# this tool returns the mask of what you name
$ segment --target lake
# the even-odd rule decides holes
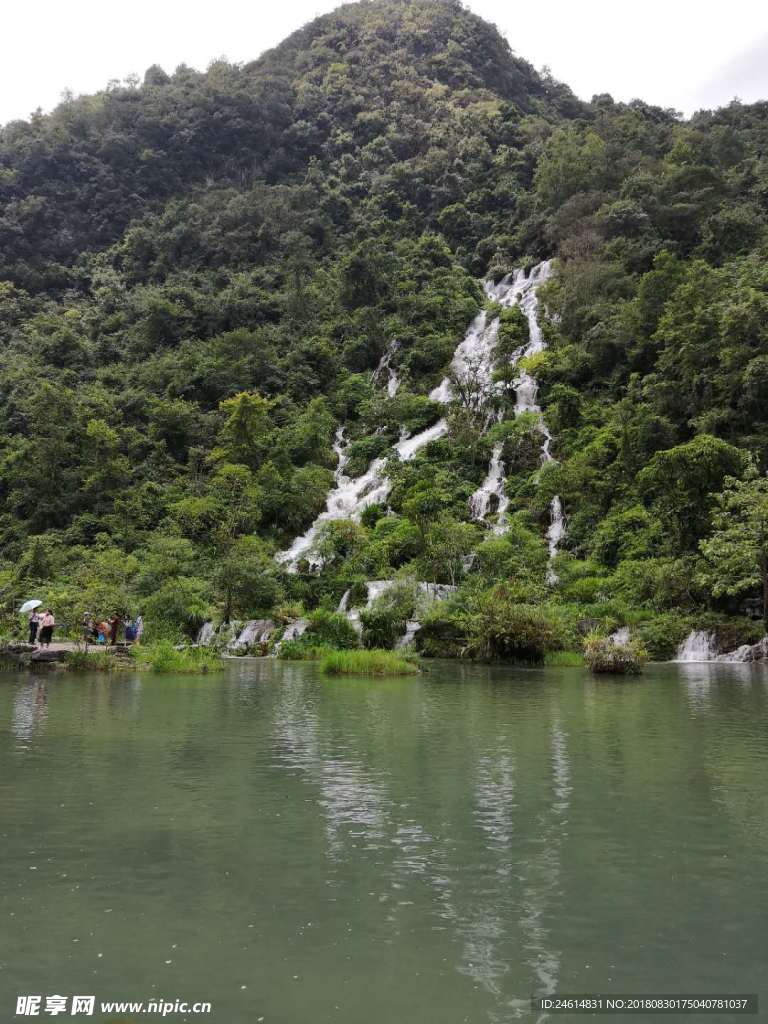
[[[639,681],[594,680],[581,669],[486,668],[435,662],[419,677],[385,682],[320,678],[313,665],[242,659],[214,677],[0,675],[0,1020],[12,1020],[18,994],[94,994],[98,1000],[208,1000],[213,1014],[165,1018],[240,1024],[483,1022],[498,1024],[528,1016],[530,993],[755,992],[765,977],[768,913],[768,670],[741,665],[652,665]]]

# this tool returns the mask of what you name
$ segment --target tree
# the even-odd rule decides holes
[[[700,549],[704,559],[701,578],[715,596],[739,596],[759,589],[761,594],[764,626],[768,632],[768,478],[751,475],[747,480],[727,479],[725,489],[716,496],[716,505],[712,518],[714,528],[711,536],[701,542]]]
[[[224,621],[229,622],[233,615],[250,615],[254,613],[267,611],[281,600],[283,592],[277,576],[277,568],[269,550],[262,540],[252,537],[243,537],[233,543],[224,556],[217,559],[214,581],[215,591],[222,603]]]
[[[258,394],[250,392],[242,392],[220,403],[220,410],[227,416],[220,433],[220,442],[222,453],[229,462],[243,464],[252,468],[257,468],[268,450],[273,427],[270,417],[273,403]]]
[[[656,453],[638,475],[637,482],[644,497],[664,516],[678,543],[685,549],[694,548],[706,531],[713,500],[711,496],[721,489],[727,477],[741,475],[747,463],[746,453],[718,438],[703,433],[685,444]]]

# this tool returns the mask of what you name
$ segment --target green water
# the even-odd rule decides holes
[[[401,681],[320,680],[312,666],[250,661],[234,663],[222,676],[197,678],[0,676],[0,1021],[13,1020],[17,994],[94,994],[99,999],[198,999],[213,1002],[211,1017],[166,1017],[243,1024],[466,1022],[498,1024],[526,1016],[530,993],[602,991],[623,992],[759,991],[765,977],[768,919],[768,671],[738,666],[653,667],[639,682],[594,681],[578,669],[522,670],[431,665],[426,675]]]

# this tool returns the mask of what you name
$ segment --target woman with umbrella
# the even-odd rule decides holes
[[[34,645],[36,644],[38,629],[40,625],[42,617],[37,610],[42,604],[42,601],[33,599],[26,602],[20,607],[20,614],[28,613],[29,635],[29,644]]]

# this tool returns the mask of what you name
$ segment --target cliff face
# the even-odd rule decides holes
[[[768,208],[767,104],[730,108],[682,122],[670,111],[600,96],[587,105],[513,54],[494,28],[452,2],[380,0],[347,6],[317,20],[250,65],[213,64],[207,72],[147,70],[144,82],[69,101],[49,116],[7,125],[0,134],[0,532],[8,593],[22,585],[57,588],[62,602],[100,602],[88,589],[109,579],[109,603],[142,602],[173,633],[222,607],[244,616],[284,602],[334,603],[355,583],[402,573],[439,584],[457,583],[462,610],[445,635],[481,614],[480,596],[503,582],[509,600],[528,606],[554,601],[588,618],[689,615],[721,592],[737,603],[751,595],[753,579],[718,560],[713,497],[766,460],[768,437],[768,278],[765,267]],[[273,556],[309,530],[334,490],[342,428],[346,478],[358,481],[378,459],[387,494],[350,520],[339,519],[318,537],[323,571],[288,575]],[[485,303],[494,330],[489,401],[477,402],[478,378],[472,366],[446,390],[457,346]],[[496,285],[517,268],[519,280],[544,259],[551,275],[541,287],[536,343],[514,296],[498,309]],[[560,512],[556,566],[548,566],[555,498]],[[406,436],[428,438],[407,460],[395,457]]]

